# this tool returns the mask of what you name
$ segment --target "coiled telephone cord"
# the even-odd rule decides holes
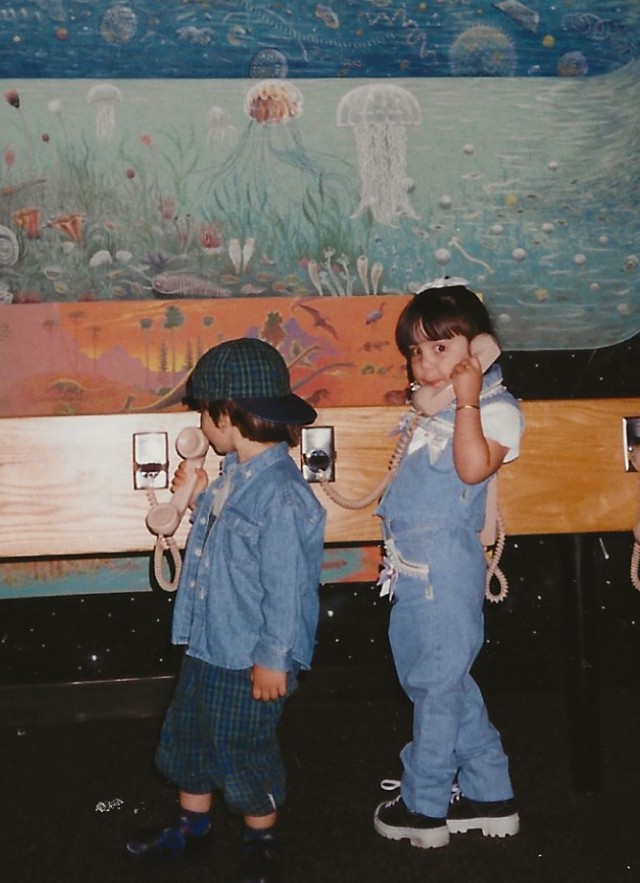
[[[173,536],[167,536],[157,535],[153,556],[153,570],[155,578],[160,588],[167,592],[176,592],[182,568],[182,557],[178,546]],[[173,564],[174,574],[173,579],[166,579],[164,572],[164,552],[168,552]],[[146,495],[151,507],[157,505],[157,499],[153,488],[146,488]]]
[[[630,577],[633,587],[640,592],[640,543],[636,540],[634,543],[631,559]]]
[[[346,498],[341,494],[325,479],[321,479],[319,483],[326,494],[334,503],[347,510],[359,510],[367,507],[380,498],[397,472],[409,446],[410,442],[422,415],[415,411],[413,418],[403,430],[391,456],[387,475],[365,496],[354,499]],[[495,604],[504,600],[508,592],[508,582],[506,576],[499,566],[505,543],[504,523],[501,514],[497,511],[497,536],[495,544],[488,554],[488,563],[485,588],[485,598]],[[500,587],[497,593],[493,591],[491,586],[494,576]]]

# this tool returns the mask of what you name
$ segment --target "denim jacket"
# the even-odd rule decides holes
[[[186,653],[215,666],[236,670],[258,664],[273,670],[290,670],[296,665],[307,669],[312,659],[319,608],[319,585],[326,514],[290,456],[287,444],[282,442],[240,464],[235,453],[225,456],[221,474],[198,499],[194,513],[174,610],[172,643],[187,645]],[[228,498],[211,526],[210,514],[227,477],[231,482]]]

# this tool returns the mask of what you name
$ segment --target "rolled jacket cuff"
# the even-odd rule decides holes
[[[289,671],[293,669],[293,656],[290,650],[283,651],[259,641],[253,653],[253,663],[274,671]]]

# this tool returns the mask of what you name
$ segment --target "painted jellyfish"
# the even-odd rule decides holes
[[[289,80],[267,79],[255,83],[246,91],[243,107],[249,125],[239,134],[237,146],[215,170],[201,189],[203,199],[201,209],[205,218],[223,223],[230,237],[243,241],[252,237],[268,263],[288,264],[291,271],[298,268],[298,261],[319,251],[318,240],[329,230],[337,230],[354,197],[347,174],[339,175],[335,157],[330,157],[330,171],[317,153],[312,156],[305,148],[298,127],[304,104],[301,90]]]
[[[87,102],[96,108],[96,134],[99,140],[109,143],[113,138],[115,130],[115,106],[122,101],[123,97],[122,91],[116,86],[108,83],[99,83],[91,88],[87,94]]]
[[[406,127],[420,125],[422,121],[420,106],[414,96],[402,87],[384,82],[360,86],[350,91],[340,99],[337,109],[337,123],[338,127],[347,126],[354,128],[358,157],[361,189],[359,205],[351,217],[356,218],[366,210],[370,210],[375,220],[384,225],[393,226],[397,218],[404,216],[416,219],[420,217],[412,207],[409,196],[414,184],[407,172],[406,145],[407,140]]]

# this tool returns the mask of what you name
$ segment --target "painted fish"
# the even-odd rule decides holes
[[[155,276],[153,280],[153,289],[155,294],[164,297],[223,298],[228,297],[232,294],[229,289],[217,286],[205,279],[187,274],[180,274],[162,273]]]

